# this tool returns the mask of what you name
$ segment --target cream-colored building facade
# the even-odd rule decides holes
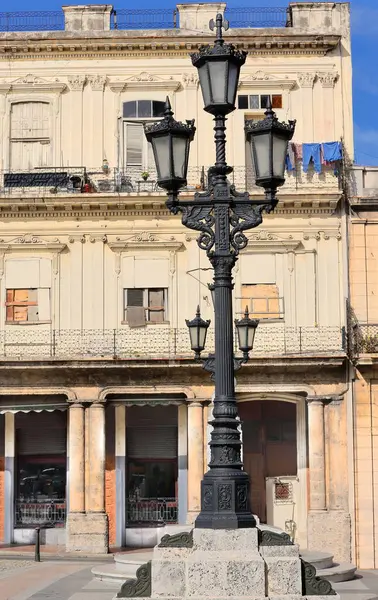
[[[213,319],[208,259],[195,243],[196,235],[166,210],[164,193],[157,188],[153,162],[143,135],[142,123],[160,117],[164,100],[168,94],[177,120],[196,118],[197,133],[191,147],[188,184],[181,197],[190,197],[205,185],[207,170],[214,160],[212,118],[203,111],[197,75],[188,55],[213,38],[208,20],[226,9],[226,4],[178,4],[179,26],[169,29],[114,29],[111,5],[64,6],[64,31],[0,32],[0,323],[1,417],[0,534],[5,542],[27,540],[37,520],[56,524],[45,532],[48,543],[65,543],[68,549],[103,553],[109,546],[150,545],[171,525],[192,523],[200,508],[200,480],[206,468],[213,388],[210,378],[192,358],[184,319],[193,317],[198,303],[203,317]],[[252,508],[261,520],[284,528],[305,548],[330,550],[338,560],[351,560],[355,548],[353,476],[353,455],[348,441],[352,436],[352,406],[346,338],[348,285],[347,228],[341,179],[332,166],[322,165],[321,172],[304,173],[299,162],[280,192],[278,209],[248,234],[249,242],[235,268],[235,317],[248,305],[251,313],[261,317],[251,361],[237,373],[237,393],[244,443],[244,464],[251,477]],[[231,21],[226,37],[249,53],[240,78],[237,109],[228,118],[227,157],[235,184],[260,199],[261,191],[255,187],[244,140],[244,118],[262,118],[267,95],[273,98],[279,120],[297,119],[296,144],[342,141],[346,154],[353,155],[349,3],[296,2],[289,5],[287,27],[234,29]],[[212,351],[213,335],[210,327],[207,350]]]

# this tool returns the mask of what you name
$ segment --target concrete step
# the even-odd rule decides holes
[[[357,567],[352,564],[348,563],[342,563],[338,564],[335,564],[331,567],[325,569],[321,569],[317,570],[317,575],[326,579],[332,583],[337,583],[349,581],[353,580],[357,571]]]
[[[122,553],[115,553],[114,558],[115,564],[118,570],[124,573],[128,573],[135,568],[135,571],[141,565],[147,562],[152,559],[153,553],[153,548],[151,551],[139,552],[132,553],[128,552]]]
[[[332,553],[316,551],[309,550],[305,549],[306,550],[300,550],[300,555],[303,560],[311,564],[318,570],[330,568],[334,566],[333,557]]]
[[[98,565],[92,568],[91,572],[95,579],[120,586],[125,580],[135,578],[137,569],[148,561],[152,559],[153,551],[148,552],[132,552],[118,553],[114,555],[114,563]]]

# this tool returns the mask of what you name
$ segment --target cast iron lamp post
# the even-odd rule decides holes
[[[284,169],[288,143],[294,132],[295,122],[280,123],[269,105],[263,121],[255,123],[247,122],[245,128],[251,150],[256,176],[256,183],[265,189],[265,200],[252,200],[247,192],[238,193],[226,177],[233,170],[226,162],[225,116],[234,110],[240,70],[246,59],[246,53],[235,49],[233,45],[225,43],[222,37],[222,28],[228,29],[228,24],[219,13],[215,22],[210,20],[210,29],[217,28],[214,46],[202,46],[197,53],[191,55],[192,63],[198,70],[205,110],[214,116],[216,159],[215,165],[209,169],[208,189],[203,193],[196,193],[191,200],[178,201],[179,191],[186,183],[190,143],[195,133],[194,120],[183,123],[175,122],[168,97],[164,117],[160,122],[145,126],[146,138],[152,145],[158,176],[158,184],[168,192],[167,208],[174,214],[181,213],[183,225],[200,232],[197,242],[200,248],[205,250],[214,270],[215,356],[213,368],[215,377],[215,390],[211,440],[211,458],[208,471],[201,482],[201,511],[195,522],[196,528],[230,529],[255,527],[256,522],[251,511],[249,496],[249,477],[243,469],[234,382],[235,359],[233,349],[232,271],[240,251],[248,244],[244,231],[260,225],[263,211],[270,213],[277,204],[276,188],[284,183]],[[205,344],[206,332],[209,324],[197,314],[196,321],[189,324],[192,345],[198,358]],[[239,324],[239,343],[244,355],[243,362],[247,358],[256,327],[249,323],[250,319],[246,314]]]

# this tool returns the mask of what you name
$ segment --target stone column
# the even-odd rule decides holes
[[[69,471],[70,475],[69,490],[69,501],[70,513],[85,513],[85,443],[84,436],[85,429],[84,425],[85,421],[85,413],[83,405],[79,404],[72,404],[69,409],[69,427],[68,436],[69,458],[70,462]]]
[[[86,515],[85,514],[85,410],[82,404],[77,403],[69,406],[68,425],[68,438],[67,443],[68,451],[69,477],[68,494],[67,503],[69,512],[68,512],[66,525],[67,533],[66,549],[70,552],[79,551],[82,549],[82,541],[81,536],[85,528]]]
[[[324,400],[312,397],[308,399],[308,418],[309,452],[309,459],[310,499],[310,510],[322,511],[326,510],[326,496],[325,473],[325,441],[324,418]]]
[[[89,494],[87,511],[94,513],[105,513],[105,416],[104,403],[97,403],[92,404],[89,410],[89,458],[90,462],[89,483]]]
[[[15,507],[14,503],[15,499],[14,491],[15,477],[15,413],[6,412],[5,415],[5,435],[4,458],[4,488],[3,492],[4,496],[4,543],[8,544],[13,542],[14,534],[14,521]]]
[[[89,481],[88,504],[86,508],[86,533],[83,542],[86,551],[96,554],[108,553],[108,520],[105,511],[105,404],[98,402],[94,402],[89,409],[89,415],[88,422],[89,430],[88,434],[89,448]]]
[[[126,542],[126,484],[125,480],[126,472],[126,405],[115,407],[115,457],[116,479],[116,546],[120,548],[125,546]]]
[[[204,469],[203,460],[203,408],[201,402],[195,401],[189,403],[188,408],[188,498],[188,523],[192,524],[200,511],[201,494],[200,493]]]
[[[187,520],[188,504],[188,411],[186,403],[178,406],[178,524],[186,524]]]

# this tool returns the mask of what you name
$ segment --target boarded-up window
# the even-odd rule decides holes
[[[130,311],[128,317],[128,309],[139,307],[143,307],[144,311],[143,319],[148,322],[155,323],[163,322],[167,320],[167,300],[168,290],[165,288],[152,288],[146,289],[140,288],[124,289],[124,321],[129,321]]]
[[[11,108],[10,123],[10,166],[13,171],[29,170],[38,167],[51,166],[51,111],[50,104],[45,102],[17,102],[12,104]]]
[[[276,319],[283,318],[284,314],[282,300],[279,296],[279,291],[276,284],[247,284],[242,286],[242,293],[241,304],[243,309],[247,306],[251,317],[259,319]]]
[[[6,289],[6,322],[34,322],[49,320],[49,289]]]

